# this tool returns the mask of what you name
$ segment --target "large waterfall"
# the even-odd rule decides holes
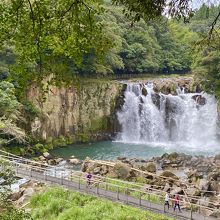
[[[125,101],[121,111],[117,113],[118,119],[121,126],[121,132],[117,138],[117,141],[129,143],[159,144],[168,146],[183,147],[188,147],[191,149],[200,150],[211,147],[216,147],[217,139],[217,127],[218,121],[217,104],[214,97],[205,93],[185,93],[184,89],[178,88],[177,91],[177,95],[167,95],[160,93],[155,93],[153,89],[153,84],[147,83],[149,84],[128,84],[125,93]]]

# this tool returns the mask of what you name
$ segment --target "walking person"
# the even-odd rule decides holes
[[[166,192],[165,197],[164,210],[164,212],[167,205],[168,209],[169,211],[170,204],[169,203],[170,197],[168,192]]]
[[[179,210],[179,212],[181,212],[180,205],[180,197],[177,193],[174,198],[174,210],[175,212],[177,206]]]
[[[92,176],[93,175],[89,172],[91,171],[89,171],[86,176],[87,180],[87,187],[91,186],[92,180],[91,182]]]

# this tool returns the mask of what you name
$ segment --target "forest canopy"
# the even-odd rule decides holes
[[[166,1],[162,0],[142,2],[138,0],[126,1],[118,0],[108,1],[94,0],[90,1],[86,0],[48,0],[40,1],[20,0],[16,1],[4,0],[0,4],[0,41],[1,49],[0,78],[5,80],[8,76],[12,83],[16,82],[16,88],[26,89],[32,82],[40,82],[52,73],[55,82],[66,81],[73,77],[80,75],[91,76],[130,73],[134,74],[145,73],[161,73],[165,74],[174,73],[186,73],[192,70],[192,63],[195,59],[193,55],[193,51],[198,42],[206,39],[205,45],[209,45],[213,37],[217,35],[219,12],[219,7],[214,5],[202,5],[199,10],[193,10],[191,1],[175,0]],[[178,21],[170,18],[178,18]]]

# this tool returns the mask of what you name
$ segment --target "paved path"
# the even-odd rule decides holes
[[[66,188],[72,189],[79,192],[84,194],[88,194],[103,198],[144,209],[150,210],[154,212],[178,219],[210,220],[216,220],[216,218],[210,217],[205,216],[197,212],[190,211],[174,212],[172,208],[164,213],[164,206],[160,204],[156,204],[156,201],[151,201],[151,196],[155,196],[159,199],[161,195],[155,194],[155,192],[146,192],[146,190],[134,187],[137,186],[132,183],[113,179],[100,177],[93,175],[94,179],[94,184],[88,189],[85,176],[85,173],[65,169],[64,173],[69,175],[64,175],[57,170],[58,168],[54,166],[47,165],[10,154],[6,152],[0,150],[0,158],[7,161],[11,163],[17,176],[19,177],[36,180],[40,182],[44,182],[49,184],[62,186]],[[211,209],[208,207],[204,207],[200,206],[200,208]],[[164,199],[162,196],[162,201]]]
[[[96,195],[94,196],[105,198],[114,201],[148,210],[165,215],[171,217],[175,219],[183,219],[206,220],[216,220],[216,218],[208,217],[203,216],[202,214],[190,212],[189,211],[175,212],[171,209],[168,211],[164,212],[164,206],[162,205],[153,203],[146,200],[142,199],[135,198],[124,193],[119,192],[114,192],[106,188],[104,189],[99,187],[99,185],[93,186],[89,189],[86,184],[81,182],[79,179],[78,183],[76,180],[70,180],[59,177],[52,176],[41,172],[31,170],[31,169],[27,170],[27,169],[23,167],[15,166],[15,171],[17,176],[32,179],[43,182],[55,185],[59,185],[85,194]]]

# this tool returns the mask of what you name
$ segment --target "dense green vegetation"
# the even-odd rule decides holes
[[[30,215],[25,212],[24,210],[20,209],[16,209],[13,204],[13,203],[10,198],[11,191],[9,186],[15,181],[15,178],[14,173],[12,170],[11,164],[1,159],[0,160],[0,167],[4,169],[0,169],[0,181],[1,179],[0,188],[0,219],[3,220],[19,220],[17,219],[24,220],[29,220],[31,219]]]
[[[56,1],[55,7],[51,9],[51,1],[45,1],[40,4],[37,0],[30,4],[26,1],[4,1],[0,2],[1,20],[0,31],[1,35],[0,40],[0,105],[1,113],[0,118],[1,144],[8,144],[14,141],[24,143],[27,139],[23,130],[30,130],[30,122],[39,112],[31,102],[26,99],[26,94],[29,86],[37,83],[41,86],[42,102],[47,91],[47,86],[41,84],[43,78],[49,84],[59,84],[63,82],[70,83],[72,79],[79,76],[94,77],[102,75],[110,75],[128,73],[136,74],[145,73],[153,75],[157,74],[186,73],[193,70],[197,78],[208,92],[212,93],[219,97],[219,42],[216,38],[217,32],[213,31],[212,38],[207,34],[213,21],[219,13],[219,7],[213,6],[209,8],[204,5],[196,12],[189,24],[159,16],[163,9],[163,4],[152,12],[152,17],[159,17],[154,21],[147,19],[143,21],[144,13],[151,7],[151,3],[138,16],[136,13],[140,5],[125,11],[123,6],[112,5],[109,1],[99,2],[95,0],[91,1],[80,1],[75,5],[70,5],[70,1],[62,0]],[[124,1],[124,6],[130,7],[129,1]],[[54,78],[48,80],[47,76],[52,74]],[[17,24],[16,31],[12,28]],[[134,14],[127,13],[134,10]],[[130,19],[133,15],[138,17]],[[136,1],[130,2],[135,5]],[[112,1],[116,3],[122,1]]]
[[[101,16],[103,27],[107,35],[113,43],[113,48],[109,49],[102,64],[97,64],[95,55],[86,56],[82,65],[78,72],[80,74],[110,74],[114,73],[118,74],[125,73],[131,73],[135,74],[142,73],[173,73],[182,72],[184,73],[189,71],[192,59],[191,60],[190,49],[192,44],[196,42],[198,39],[197,35],[189,30],[187,26],[183,28],[180,24],[170,21],[165,18],[162,18],[156,22],[146,22],[142,20],[132,25],[130,20],[123,15],[121,7],[114,7],[108,4],[106,7],[107,12]]]
[[[144,211],[139,209],[126,206],[108,201],[95,198],[96,197],[82,195],[74,192],[58,188],[53,188],[49,189],[46,189],[45,192],[37,195],[32,198],[30,203],[30,207],[32,210],[32,216],[34,220],[38,220],[44,219],[51,220],[55,219],[60,220],[74,219],[81,220],[111,220],[126,220],[130,219],[137,220],[154,220],[171,219],[164,216],[147,211]]]
[[[15,90],[14,85],[6,81],[0,81],[0,133],[0,144],[6,143],[10,143],[11,141],[15,140],[19,142],[25,142],[25,132],[17,126],[17,124],[18,120],[22,120],[21,114],[20,110],[22,107],[21,103],[19,103],[15,95]]]

